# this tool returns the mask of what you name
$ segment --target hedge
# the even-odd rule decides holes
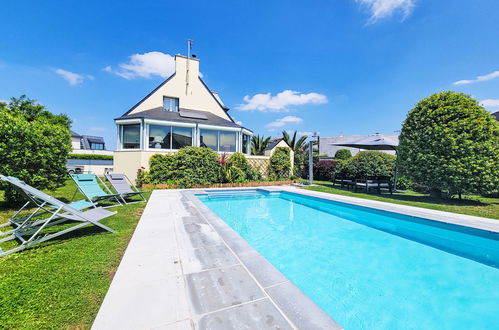
[[[70,153],[72,154],[68,154],[68,159],[73,159],[92,160],[112,160],[114,159],[112,155],[108,155],[90,154],[78,154]]]

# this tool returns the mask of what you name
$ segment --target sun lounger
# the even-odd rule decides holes
[[[126,175],[122,174],[106,174],[106,178],[111,185],[118,194],[125,204],[130,204],[140,202],[145,202],[147,199],[143,196],[144,192],[132,187],[133,185]],[[127,203],[126,198],[135,196],[138,195],[142,198],[138,201],[128,202]]]
[[[79,191],[91,202],[93,203],[106,200],[111,201],[116,201],[120,205],[122,205],[119,199],[120,195],[118,194],[112,194],[109,190],[99,178],[94,174],[70,174],[70,177],[73,179],[77,186]],[[99,184],[99,181],[108,191],[107,193],[103,190]]]
[[[20,251],[40,243],[68,233],[89,225],[94,225],[110,232],[115,232],[114,230],[100,223],[100,220],[104,219],[117,213],[112,212],[99,207],[83,212],[70,205],[63,202],[13,177],[6,177],[0,174],[0,179],[9,183],[28,201],[12,218],[16,218],[22,210],[30,204],[34,203],[36,209],[29,216],[22,218],[18,218],[12,222],[14,229],[8,232],[0,233],[0,243],[16,239],[20,242],[20,245],[11,249],[6,251],[0,250],[0,257]],[[52,229],[48,231],[44,230],[67,221],[75,223],[71,226],[58,230]],[[39,219],[41,215],[47,215],[47,218]]]
[[[23,196],[27,201],[6,223],[0,224],[0,228],[9,226],[15,228],[20,227],[23,223],[30,222],[36,224],[33,219],[37,219],[46,214],[50,214],[50,212],[45,211],[45,208],[52,211],[55,207],[40,199],[35,195],[28,193],[23,189],[26,184],[22,181],[14,177],[7,177],[0,175],[0,179],[11,184],[17,192]],[[80,211],[90,207],[95,207],[95,204],[92,203],[85,200],[79,200],[68,205]],[[12,233],[15,229],[4,232],[0,231],[0,236]],[[30,208],[35,209],[27,214],[22,214],[22,211]],[[43,220],[38,220],[39,222]]]

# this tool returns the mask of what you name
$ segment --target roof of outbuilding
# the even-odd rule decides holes
[[[491,114],[495,117],[495,119],[499,121],[499,111],[496,112]]]
[[[278,145],[281,141],[285,141],[284,140],[283,138],[277,138],[273,140],[267,145],[268,146],[264,149],[267,150],[271,150],[277,146],[277,143]]]
[[[71,130],[70,129],[71,135],[72,137],[76,137],[80,138],[83,137],[79,134]]]
[[[217,116],[208,111],[204,111],[187,109],[179,109],[179,112],[166,111],[161,107],[143,111],[136,113],[129,114],[115,119],[116,120],[131,119],[138,118],[160,120],[177,122],[190,123],[194,123],[217,126],[243,128],[243,127],[233,122]],[[197,114],[206,118],[207,119],[185,117],[180,115],[183,111],[188,112],[192,114]]]

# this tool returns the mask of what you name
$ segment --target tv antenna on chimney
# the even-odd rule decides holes
[[[187,57],[190,58],[191,56],[191,52],[193,41],[192,39],[188,39],[187,42],[188,47],[187,52]]]

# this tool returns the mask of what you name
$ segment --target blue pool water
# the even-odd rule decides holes
[[[347,329],[499,329],[499,234],[457,226],[296,194],[284,192],[268,194],[262,191],[211,193],[198,196],[202,201],[334,319]]]

